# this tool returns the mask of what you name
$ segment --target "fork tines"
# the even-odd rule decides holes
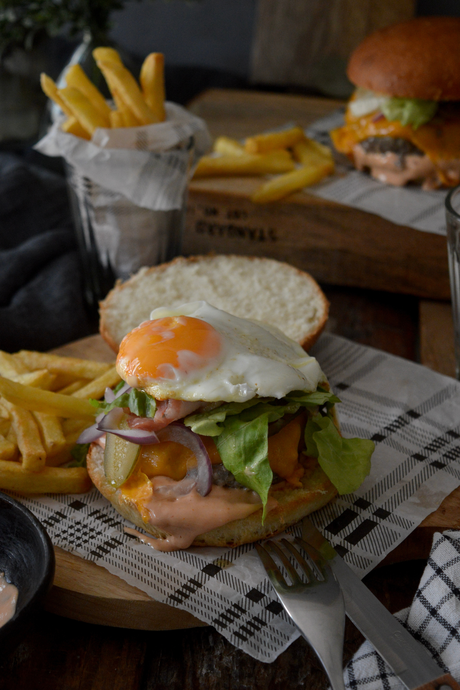
[[[320,554],[308,544],[298,537],[294,537],[294,542],[304,551],[305,557],[294,545],[294,543],[284,538],[278,541],[269,540],[264,542],[255,544],[258,553],[270,579],[275,586],[289,587],[276,562],[275,558],[279,560],[290,578],[293,585],[300,585],[305,584],[299,576],[298,571],[292,563],[292,556],[307,579],[308,583],[324,581],[323,560]]]

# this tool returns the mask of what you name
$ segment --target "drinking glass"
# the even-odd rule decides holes
[[[460,186],[453,189],[447,194],[445,202],[446,213],[447,233],[448,260],[451,292],[452,310],[454,330],[455,363],[456,377],[460,381]]]

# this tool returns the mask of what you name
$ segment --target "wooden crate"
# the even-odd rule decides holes
[[[373,214],[302,193],[290,196],[287,200],[265,205],[252,204],[250,194],[261,183],[259,178],[216,178],[191,181],[183,249],[185,255],[214,252],[265,256],[286,261],[313,274],[320,282],[410,294],[433,299],[449,299],[450,295],[445,237],[394,224]],[[205,119],[213,137],[223,134],[239,138],[293,121],[305,126],[338,107],[338,101],[246,91],[211,90],[204,93],[191,104],[191,110]]]

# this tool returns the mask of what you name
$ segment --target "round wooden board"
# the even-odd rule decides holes
[[[189,613],[156,601],[140,590],[128,584],[102,567],[55,547],[56,561],[56,573],[53,587],[46,602],[46,608],[50,611],[76,620],[103,625],[148,630],[166,630],[190,628],[206,625]],[[443,500],[439,508],[425,519],[400,545],[385,558],[381,565],[416,559],[426,559],[429,554],[434,532],[449,529],[460,529],[460,487]],[[60,354],[104,361],[114,361],[114,354],[98,334],[75,342],[54,351]]]

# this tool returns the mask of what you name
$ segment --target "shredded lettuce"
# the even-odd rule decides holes
[[[98,408],[98,411],[106,413],[115,407],[126,407],[134,414],[143,417],[154,417],[156,410],[156,400],[151,396],[142,390],[131,388],[129,391],[116,398],[110,403],[98,400],[90,399],[91,404]],[[117,390],[115,387],[114,391],[116,394]]]
[[[70,452],[72,459],[67,465],[69,467],[86,467],[86,460],[89,449],[90,444],[88,443],[86,444],[77,444],[73,446]]]
[[[370,460],[376,444],[372,441],[358,438],[346,439],[341,436],[330,416],[315,415],[307,421],[305,432],[306,454],[318,458],[318,463],[337,489],[340,494],[352,493],[360,486],[370,470]]]
[[[436,112],[438,107],[438,103],[434,101],[406,98],[387,98],[381,105],[381,109],[387,120],[393,121],[397,119],[403,126],[410,125],[415,129],[428,122],[432,119]]]

